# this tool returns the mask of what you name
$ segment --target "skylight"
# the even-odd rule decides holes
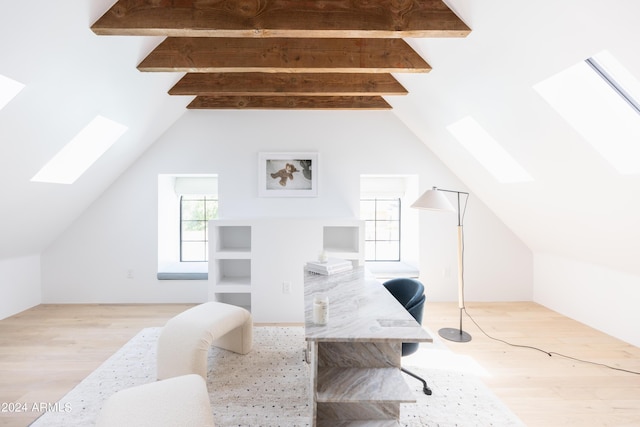
[[[468,116],[448,126],[447,128],[468,152],[479,162],[501,183],[513,183],[533,181],[533,179],[494,138],[475,121],[472,117]]]
[[[97,116],[50,160],[30,181],[65,184],[72,184],[101,156],[112,146],[127,129],[127,127],[102,116]]]
[[[573,66],[535,85],[534,89],[604,158],[619,172],[627,174],[640,173],[640,114],[638,101],[640,94],[640,83],[610,53],[605,51]]]
[[[25,86],[25,85],[21,83],[0,74],[0,110],[6,106]]]

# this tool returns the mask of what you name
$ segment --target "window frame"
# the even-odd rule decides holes
[[[208,262],[208,221],[211,220],[207,218],[207,202],[215,202],[215,215],[211,218],[217,218],[217,211],[219,207],[219,200],[217,196],[211,195],[192,195],[182,194],[179,198],[179,263]],[[188,201],[200,201],[204,202],[204,212],[203,210],[204,219],[198,220],[189,219],[187,220],[183,219],[183,202],[186,197]],[[183,237],[183,228],[185,221],[194,222],[200,222],[204,223],[204,235],[203,240],[185,240]],[[183,243],[188,243],[192,242],[199,243],[204,243],[204,253],[202,259],[194,260],[184,260],[183,255]]]
[[[368,197],[366,198],[361,198],[359,202],[374,202],[374,219],[362,219],[365,223],[365,236],[364,240],[365,244],[365,262],[401,262],[402,258],[402,198],[398,197],[382,198],[384,197]],[[378,222],[396,222],[398,226],[398,240],[380,239],[377,238]],[[393,220],[384,219],[378,219],[377,216],[378,212],[377,205],[378,201],[385,202],[397,202],[397,219]],[[397,259],[383,259],[378,257],[377,244],[379,242],[397,242],[398,247],[397,252]],[[368,223],[373,222],[374,232],[374,240],[367,239],[366,228]],[[368,242],[374,242],[374,258],[370,259],[367,256],[366,247]]]

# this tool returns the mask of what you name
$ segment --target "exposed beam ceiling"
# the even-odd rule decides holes
[[[364,110],[376,110],[391,109],[391,107],[382,97],[376,96],[291,96],[285,97],[281,96],[198,96],[186,107],[190,109],[311,109],[322,110],[341,109]]]
[[[92,26],[92,30],[98,35],[145,35],[185,37],[191,36],[206,37],[271,37],[334,38],[339,37],[356,38],[367,37],[390,38],[415,37],[465,37],[471,30],[440,0],[386,0],[364,1],[324,0],[235,0],[184,1],[166,0],[120,0]]]
[[[212,38],[168,37],[139,64],[138,69],[142,71],[181,72],[310,72],[375,73],[404,72],[428,72],[431,68],[403,39],[293,39],[269,38],[260,39],[240,38]]]
[[[243,73],[188,73],[169,90],[169,94],[173,95],[232,96],[358,96],[405,95],[408,91],[390,74],[361,74],[353,73],[349,74],[333,73]]]
[[[331,109],[387,109],[392,107],[380,96],[403,95],[408,92],[388,73],[428,73],[432,67],[404,41],[401,37],[465,37],[471,30],[440,0],[380,0],[375,2],[334,0],[119,0],[93,24],[92,29],[98,35],[155,35],[168,36],[138,66],[139,71],[190,72],[168,92],[172,95],[197,95],[188,108]]]

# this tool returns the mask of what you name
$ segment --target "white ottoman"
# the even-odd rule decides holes
[[[197,374],[206,380],[207,376],[207,358],[209,349],[211,345],[242,354],[248,353],[252,349],[253,324],[250,312],[243,308],[228,304],[217,302],[207,302],[182,312],[168,321],[160,333],[157,346],[157,376],[159,380],[189,374]]]
[[[96,427],[120,427],[124,426],[133,427],[214,427],[213,417],[205,381],[200,376],[193,374],[128,388],[115,393],[105,401],[96,421]]]

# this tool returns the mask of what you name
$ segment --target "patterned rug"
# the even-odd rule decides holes
[[[310,425],[309,378],[309,367],[304,361],[304,330],[300,327],[254,327],[254,349],[245,356],[212,347],[209,353],[208,387],[216,426],[291,427]],[[421,383],[407,377],[407,382],[415,392],[417,404],[403,404],[401,411],[401,425],[405,427],[432,426],[501,426],[524,426],[521,421],[473,375],[453,369],[437,369],[418,366],[405,366],[426,379],[434,394],[430,396],[423,395]],[[104,400],[118,390],[155,381],[156,363],[156,342],[161,328],[148,328],[143,330],[59,401],[60,407],[70,408],[68,411],[47,412],[33,423],[33,427],[81,427],[92,426]],[[430,349],[418,350],[428,356]],[[422,360],[418,357],[410,360]]]

